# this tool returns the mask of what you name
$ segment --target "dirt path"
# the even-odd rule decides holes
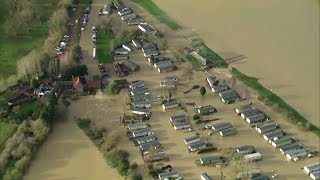
[[[186,27],[191,29],[200,35],[210,47],[226,58],[235,55],[243,54],[247,58],[232,64],[246,74],[260,78],[262,83],[282,97],[287,102],[295,108],[308,119],[318,126],[320,126],[319,115],[319,90],[320,92],[319,83],[319,26],[319,1],[315,0],[299,1],[301,0],[286,0],[282,1],[272,0],[266,2],[262,1],[247,0],[235,2],[231,0],[204,0],[200,2],[193,0],[178,1],[166,0],[154,0],[158,5],[172,17],[177,20]]]

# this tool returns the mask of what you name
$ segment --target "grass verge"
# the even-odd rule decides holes
[[[113,59],[111,53],[110,46],[110,42],[113,38],[113,34],[109,31],[103,31],[103,30],[97,32],[97,37],[96,48],[97,58],[99,62],[100,63],[104,63],[109,64],[113,63]]]
[[[181,29],[182,28],[178,23],[173,20],[162,10],[151,0],[135,0],[135,2],[139,4],[141,6],[151,14],[155,16],[158,20],[164,23],[172,29],[175,30]]]
[[[231,68],[231,71],[232,75],[257,92],[258,96],[258,99],[270,106],[273,107],[274,110],[279,112],[284,118],[291,121],[296,124],[300,121],[308,131],[309,130],[314,133],[318,136],[320,137],[320,128],[319,128],[310,122],[305,118],[278,96],[263,86],[259,83],[257,78],[251,77],[244,74],[235,68]]]

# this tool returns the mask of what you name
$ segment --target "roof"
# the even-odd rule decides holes
[[[127,55],[114,55],[113,58],[115,60],[125,60],[129,59],[129,56]]]
[[[75,76],[77,77],[73,77],[72,80],[73,87],[76,88],[79,84],[83,85],[86,84],[86,78],[83,76]]]
[[[174,123],[174,127],[180,127],[189,126],[187,125],[191,126],[191,123],[187,121],[185,122],[180,122]]]
[[[201,177],[205,179],[206,180],[211,180],[213,179],[209,177],[207,173],[201,173]]]
[[[163,179],[171,177],[179,177],[180,176],[178,172],[173,170],[173,171],[163,173],[159,173],[158,176],[160,179]]]
[[[122,48],[118,48],[113,51],[116,53],[121,52],[128,53],[128,50],[124,48],[120,47]]]
[[[146,128],[142,129],[136,130],[131,131],[132,133],[137,134],[148,132],[151,132],[151,130]]]
[[[237,148],[237,152],[239,153],[244,152],[251,152],[255,150],[254,146],[250,145],[243,145],[245,146],[241,146]]]
[[[212,125],[212,129],[216,131],[221,131],[219,130],[225,129],[233,126],[231,124],[230,122],[222,122],[224,123],[220,123]]]
[[[242,106],[238,108],[236,108],[237,113],[241,113],[248,110],[255,108],[252,104],[248,104],[243,106]]]
[[[143,143],[145,144],[140,144],[140,148],[143,149],[147,149],[151,147],[160,147],[161,145],[159,141],[151,141],[153,142]]]
[[[211,87],[213,86],[215,79],[214,77],[210,76],[208,76],[207,79],[207,81]]]
[[[143,122],[141,123],[132,123],[128,124],[128,128],[130,129],[131,128],[145,126],[147,126],[147,124]]]
[[[246,111],[241,114],[241,116],[246,118],[249,117],[254,116],[261,113],[261,111],[257,109],[253,109]]]
[[[201,138],[198,136],[192,136],[190,137],[189,137],[183,140],[186,142],[188,142],[199,139]]]
[[[161,72],[169,72],[175,70],[176,66],[172,64],[168,64],[167,66],[158,67],[158,71]]]
[[[150,135],[148,136],[141,137],[134,139],[137,141],[143,141],[153,139],[157,139],[157,136],[155,135]]]
[[[132,111],[141,112],[146,113],[150,113],[150,110],[149,109],[137,108],[133,108]]]
[[[206,145],[207,144],[203,141],[197,141],[199,142],[192,143],[188,145],[190,149],[192,149],[202,147]]]
[[[171,122],[172,121],[185,120],[187,119],[187,116],[184,114],[178,114],[180,115],[175,115],[170,117]]]
[[[172,99],[169,101],[164,101],[163,104],[165,106],[170,106],[179,104],[179,101],[175,100],[177,99]]]
[[[128,60],[129,61],[124,61],[122,64],[130,68],[131,69],[135,69],[141,67],[139,65],[133,62]]]
[[[201,106],[196,108],[199,112],[200,110],[200,113],[206,113],[215,112],[216,110],[213,106],[209,105],[205,106]]]
[[[201,157],[200,160],[203,164],[214,163],[218,163],[222,161],[222,158],[219,156],[208,156],[206,157]]]

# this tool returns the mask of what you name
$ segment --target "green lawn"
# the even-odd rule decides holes
[[[12,136],[16,129],[16,128],[13,124],[4,122],[0,122],[0,150],[1,152],[4,146],[4,144],[8,138]]]
[[[113,38],[113,36],[111,32],[105,31],[98,31],[97,33],[96,52],[97,53],[96,55],[99,62],[100,63],[105,63],[110,64],[114,61],[113,60],[110,50],[110,42]]]
[[[289,105],[282,99],[278,96],[263,86],[259,83],[257,78],[251,77],[244,74],[235,68],[232,68],[231,72],[233,76],[234,76],[248,86],[257,92],[258,96],[261,101],[268,102],[265,104],[270,104],[277,111],[281,113],[284,117],[289,119],[295,123],[300,122],[304,125],[309,127],[308,128],[308,129],[320,137],[320,129],[310,122],[293,108]]]
[[[186,55],[185,57],[192,65],[195,70],[199,70],[203,67],[202,63],[200,63],[197,59],[190,55]]]
[[[31,32],[27,34],[19,35],[15,38],[9,38],[6,34],[4,28],[4,24],[6,19],[7,11],[5,3],[1,3],[0,10],[0,69],[0,78],[5,78],[16,73],[16,62],[21,58],[27,54],[33,49],[42,47],[44,41],[47,36],[48,31],[47,24],[43,23],[36,26]],[[41,17],[45,22],[53,11],[54,7],[50,9],[47,5],[41,12]],[[41,5],[44,5],[45,1],[32,0],[41,7]]]
[[[151,14],[153,15],[159,20],[164,23],[172,29],[175,30],[177,30],[181,28],[181,26],[176,22],[172,19],[162,10],[151,0],[135,0],[135,2],[136,2],[140,5]]]

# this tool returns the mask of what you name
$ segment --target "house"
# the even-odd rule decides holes
[[[293,142],[292,136],[290,135],[285,135],[287,136],[283,136],[278,138],[277,137],[271,140],[268,141],[272,144],[272,146],[277,147],[278,147],[290,144]]]
[[[128,130],[132,130],[145,129],[149,127],[150,126],[146,123],[142,122],[143,123],[132,123],[128,124]]]
[[[134,90],[138,88],[141,88],[145,86],[144,83],[144,81],[140,80],[135,82],[134,82],[130,84],[129,83],[129,88],[130,90]]]
[[[260,134],[265,133],[269,131],[271,131],[276,129],[280,126],[275,122],[271,122],[269,123],[263,124],[256,127],[255,128]]]
[[[310,172],[310,177],[314,180],[319,180],[320,178],[320,171],[316,171],[311,173]]]
[[[286,154],[286,156],[288,160],[292,160],[296,161],[303,157],[307,156],[309,153],[309,151],[305,149],[295,149],[297,150],[292,150],[292,151]]]
[[[157,153],[151,154],[146,156],[145,158],[147,162],[152,162],[160,160],[168,159],[169,158],[167,154],[164,152],[159,152]]]
[[[196,113],[202,115],[206,115],[217,112],[217,111],[213,106],[209,105],[205,106],[200,106],[196,108],[195,109]]]
[[[220,165],[222,162],[224,158],[220,156],[208,156],[206,157],[201,157],[199,160],[201,164],[202,165],[209,166],[213,166]]]
[[[216,86],[212,86],[212,88],[211,88],[213,92],[222,92],[230,89],[229,88],[227,85],[214,85]]]
[[[214,81],[215,83],[216,78],[212,76],[208,76],[206,79],[207,82],[211,88],[214,86]]]
[[[142,48],[142,44],[139,40],[133,39],[132,42],[135,47],[139,49]]]
[[[290,151],[298,149],[302,149],[303,147],[297,142],[293,143],[292,143],[285,146],[280,147],[279,149],[282,154],[286,154]]]
[[[228,129],[228,128],[232,127],[231,123],[227,122],[222,122],[224,123],[220,123],[213,125],[212,126],[212,130],[215,131],[220,131],[224,129]]]
[[[161,180],[166,180],[170,178],[175,178],[173,179],[180,177],[180,174],[176,171],[173,170],[173,171],[161,173],[158,174],[158,178]]]
[[[114,61],[127,60],[129,59],[129,56],[127,55],[114,55],[113,58]]]
[[[189,122],[176,122],[178,123],[174,123],[173,126],[175,130],[177,130],[191,128],[191,123]]]
[[[162,66],[158,68],[157,67],[157,71],[160,73],[169,72],[176,70],[177,68],[175,65],[171,64],[167,64],[166,66]]]
[[[248,154],[244,155],[244,159],[248,161],[257,161],[261,159],[262,157],[262,155],[258,152],[250,154]]]
[[[149,101],[134,101],[133,103],[132,101],[132,106],[136,108],[141,108],[150,109],[151,107],[151,102]]]
[[[121,20],[123,21],[132,20],[130,19],[134,19],[138,16],[136,14],[132,13],[130,14],[128,14],[121,17]]]
[[[251,117],[257,115],[261,113],[261,111],[257,109],[252,109],[241,113],[241,117],[244,119],[249,118],[247,117]]]
[[[276,129],[276,130],[269,132],[265,133],[263,136],[266,141],[268,141],[276,137],[280,137],[285,135],[285,133],[281,130],[283,129]]]
[[[158,62],[167,61],[171,61],[170,58],[162,55],[157,55],[152,57],[154,58],[153,64]],[[149,64],[150,63],[151,63],[152,58],[150,56],[148,59]]]
[[[127,21],[128,25],[138,25],[142,23],[145,23],[144,19],[140,18],[134,18],[136,19],[132,19]]]
[[[126,7],[124,8],[118,12],[118,15],[122,16],[127,15],[133,12],[132,11],[130,8]]]
[[[75,93],[83,93],[83,91],[92,90],[100,89],[101,87],[101,77],[98,75],[87,75],[83,76],[79,76],[73,77],[72,81],[74,90],[75,90]]]
[[[151,141],[153,142],[143,143],[145,144],[140,144],[139,148],[141,149],[139,150],[146,151],[144,150],[149,150],[151,148],[157,149],[161,148],[160,149],[162,148],[160,143],[158,142],[160,141]]]
[[[237,148],[236,149],[237,153],[242,154],[246,154],[253,153],[255,150],[254,146],[248,145],[243,145],[245,146],[241,146]]]
[[[176,99],[173,99],[169,100],[165,100],[162,104],[163,109],[166,110],[172,109],[174,108],[178,108],[180,106],[179,101],[176,100]]]
[[[304,166],[304,171],[308,174],[313,173],[311,172],[319,171],[320,169],[320,162],[318,162],[316,163]]]
[[[204,149],[206,147],[206,143],[204,141],[200,140],[200,141],[193,143],[189,144],[188,147],[188,151],[191,152],[197,151],[201,149]]]
[[[246,104],[248,105],[245,105],[235,109],[236,113],[239,115],[241,115],[243,112],[248,111],[256,108],[251,104]]]
[[[145,136],[154,135],[155,133],[149,129],[141,129],[137,130],[134,130],[131,132],[133,136],[134,137],[136,138]]]
[[[201,180],[212,180],[212,178],[210,178],[210,175],[209,177],[207,173],[201,173],[200,178],[201,176]]]
[[[209,64],[208,63],[207,59],[201,56],[198,52],[194,51],[193,50],[190,54],[202,64],[205,65]]]
[[[261,113],[254,116],[248,117],[246,119],[247,123],[251,124],[256,123],[260,123],[265,121],[266,119],[267,121],[267,116],[263,113]]]
[[[148,51],[144,51],[143,55],[144,53],[144,57],[148,58],[152,56],[156,56],[159,55],[159,51],[157,50],[152,50]]]
[[[106,15],[110,13],[111,13],[111,6],[112,5],[108,4],[104,6],[102,10],[102,14]]]
[[[219,131],[221,132],[219,132],[221,136],[227,136],[232,135],[237,133],[236,129],[232,127],[225,129]]]
[[[156,31],[150,24],[144,23],[142,23],[138,25],[138,27],[142,32],[147,33],[155,33]]]
[[[153,43],[148,43],[148,44],[142,47],[142,51],[145,52],[150,51],[154,51],[158,50],[157,47],[157,45]]]
[[[133,108],[132,110],[132,114],[139,115],[146,117],[148,117],[152,114],[151,113],[149,109],[136,108]]]
[[[117,55],[128,55],[129,53],[129,51],[127,49],[123,48],[118,48],[114,50],[114,54]]]
[[[145,94],[149,94],[149,92],[148,88],[144,87],[145,88],[140,88],[133,90],[130,92],[131,96],[143,95],[143,94],[147,95]]]
[[[184,122],[189,119],[188,118],[185,114],[181,114],[179,115],[172,116],[168,119],[173,123],[178,122]]]
[[[192,136],[190,137],[189,137],[185,139],[184,138],[184,143],[188,145],[199,141],[202,139],[198,136]]]
[[[123,44],[122,47],[123,48],[130,52],[131,51],[133,50],[133,46],[132,48],[131,45],[127,44]]]
[[[129,60],[128,61],[124,61],[122,64],[122,65],[127,67],[131,72],[135,72],[139,70],[140,70],[140,66],[137,64]]]
[[[152,142],[157,140],[157,136],[155,135],[151,135],[147,136],[141,137],[134,139],[134,140],[138,145],[146,143]]]

